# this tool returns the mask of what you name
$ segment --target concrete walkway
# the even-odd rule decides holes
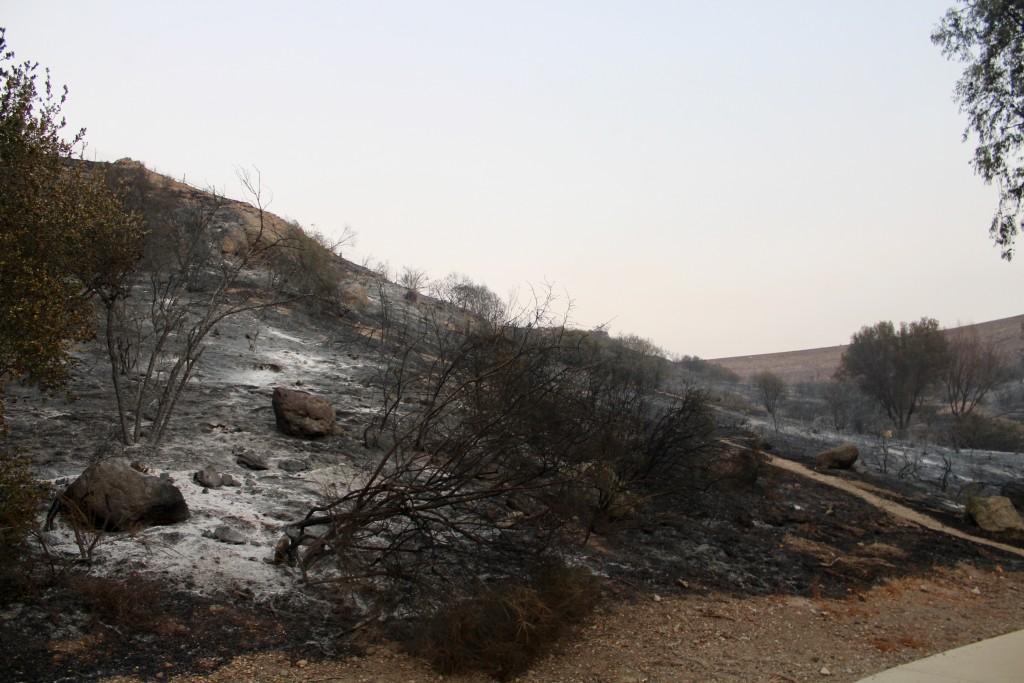
[[[863,679],[858,683],[1021,683],[1024,679],[1024,630],[1022,630],[961,647],[903,665]]]

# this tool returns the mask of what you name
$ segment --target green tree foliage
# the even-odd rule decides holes
[[[935,319],[923,318],[918,322],[901,323],[898,330],[891,321],[883,321],[869,327],[864,327],[852,337],[850,345],[843,354],[838,376],[853,381],[862,392],[876,401],[897,429],[904,430],[924,399],[926,390],[939,380],[946,366],[948,353],[948,344]]]
[[[138,256],[140,233],[136,219],[125,211],[103,175],[91,172],[85,163],[73,159],[83,140],[84,130],[64,138],[65,123],[61,110],[67,95],[66,88],[55,94],[48,71],[40,78],[37,63],[17,61],[8,47],[4,28],[0,30],[0,253],[0,547],[6,560],[20,556],[14,549],[22,543],[33,525],[44,490],[34,479],[27,459],[6,447],[3,394],[4,382],[12,377],[52,391],[66,382],[69,377],[71,344],[91,337],[95,318],[91,300],[97,293],[102,298],[118,295]],[[3,573],[14,566],[3,562]]]
[[[944,55],[964,63],[964,71],[955,88],[955,96],[968,120],[964,137],[974,134],[978,141],[973,160],[974,170],[988,183],[995,183],[999,190],[999,202],[990,226],[990,233],[1007,260],[1012,257],[1014,240],[1019,230],[1024,198],[1024,157],[1020,154],[1024,143],[1024,5],[1018,0],[962,0],[946,13],[932,35],[932,41],[941,47]]]
[[[0,28],[0,225],[0,361],[0,389],[4,378],[14,377],[50,390],[66,382],[71,364],[70,345],[93,335],[94,314],[90,300],[93,294],[117,291],[138,256],[140,232],[135,218],[123,211],[120,202],[101,174],[91,172],[85,163],[73,159],[83,140],[84,129],[67,138],[62,134],[66,124],[61,112],[68,89],[55,92],[47,70],[41,79],[37,63],[16,61]],[[2,394],[0,390],[0,420],[2,416]]]

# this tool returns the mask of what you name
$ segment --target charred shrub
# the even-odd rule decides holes
[[[531,577],[528,568],[568,547],[585,542],[591,532],[636,519],[649,501],[667,491],[683,495],[695,458],[711,450],[714,425],[704,392],[692,388],[672,397],[658,392],[666,361],[645,345],[566,329],[542,304],[494,324],[465,325],[463,312],[449,308],[390,306],[382,288],[383,326],[373,337],[379,349],[380,408],[364,434],[364,445],[376,461],[367,477],[352,487],[333,490],[288,529],[282,552],[294,557],[303,573],[329,564],[339,582],[363,582],[381,602],[403,601],[434,605],[454,599],[481,577]],[[515,606],[492,607],[509,622],[500,628],[532,631],[555,599],[510,578],[483,586],[448,623],[466,633],[465,640],[483,639],[467,614],[477,597],[492,606],[515,598]],[[529,652],[533,640],[515,647]]]
[[[562,421],[559,432],[575,442],[569,458],[576,464],[567,482],[578,494],[569,498],[582,502],[587,509],[577,510],[576,515],[589,520],[588,530],[604,530],[608,524],[625,521],[638,515],[651,495],[670,491],[682,493],[692,479],[695,465],[711,450],[715,425],[706,392],[693,387],[685,387],[670,396],[658,390],[665,378],[666,360],[658,354],[637,346],[597,336],[584,338],[568,355],[565,363],[580,370],[578,381],[569,394],[560,401],[556,412]]]
[[[68,578],[67,586],[70,591],[94,618],[104,623],[133,631],[151,631],[163,613],[163,605],[164,593],[155,581],[142,578],[134,573],[122,578],[99,577],[86,574],[77,574]]]
[[[370,305],[370,301],[365,287],[356,282],[350,282],[342,286],[339,292],[339,299],[342,305],[347,309],[362,312],[366,310]]]
[[[709,382],[732,384],[738,384],[741,378],[737,373],[725,367],[693,355],[684,355],[675,362],[677,366],[689,374]]]
[[[33,477],[27,459],[4,449],[0,449],[0,550],[5,558],[9,558],[24,543],[29,532],[35,525],[37,512],[45,494],[45,488]]]
[[[990,417],[973,413],[963,416],[957,420],[951,429],[950,440],[953,445],[963,448],[1010,452],[1019,452],[1024,451],[1024,426],[1011,420]]]
[[[417,649],[440,673],[451,674],[472,671],[482,671],[503,681],[523,672],[551,646],[567,629],[581,620],[591,611],[598,595],[596,579],[585,570],[548,563],[535,571],[527,582],[507,580],[491,584],[478,584],[474,593],[462,601],[436,612],[429,620]]]
[[[289,224],[289,234],[282,241],[282,247],[272,252],[268,259],[271,277],[276,280],[273,284],[285,291],[303,295],[311,310],[324,314],[337,311],[341,300],[340,289],[343,282],[344,273],[341,260],[337,255],[338,246],[321,233],[304,229],[297,224]]]
[[[437,299],[457,308],[482,321],[489,323],[501,323],[508,313],[508,306],[498,295],[483,284],[475,282],[466,276],[455,273],[451,274],[430,284],[430,293]]]
[[[37,522],[37,514],[46,494],[46,488],[33,477],[27,459],[0,447],[0,603],[16,598],[33,587],[34,556],[29,547],[28,539]]]

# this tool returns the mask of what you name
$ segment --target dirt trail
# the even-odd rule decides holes
[[[1002,543],[969,534],[943,524],[933,518],[868,491],[854,483],[820,473],[796,462],[779,456],[761,451],[771,465],[787,471],[813,480],[844,491],[859,498],[899,519],[970,542],[991,547],[1024,558],[1024,550]],[[723,438],[722,443],[738,448],[746,447]]]

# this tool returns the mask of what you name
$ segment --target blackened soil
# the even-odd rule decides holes
[[[175,673],[208,671],[219,667],[242,653],[270,650],[286,651],[295,659],[337,658],[355,653],[351,641],[342,637],[355,620],[346,615],[312,608],[303,601],[254,604],[251,597],[242,593],[210,599],[164,589],[156,582],[135,577],[108,579],[79,574],[67,576],[45,587],[22,584],[15,593],[7,591],[0,607],[0,640],[5,654],[0,681],[88,681],[119,674],[133,674],[147,680],[157,680]]]
[[[1024,548],[1024,534],[993,533],[983,530],[962,514],[956,506],[957,501],[952,492],[941,492],[935,486],[889,476],[884,476],[872,471],[851,470],[847,471],[829,471],[830,475],[871,484],[874,492],[888,491],[887,497],[900,504],[932,517],[946,525],[966,533],[1018,547]],[[814,466],[814,455],[831,446],[828,442],[811,437],[787,434],[781,434],[772,436],[772,451],[810,467]]]
[[[738,595],[779,594],[813,597],[840,597],[855,594],[890,577],[923,574],[934,568],[969,561],[979,566],[1024,567],[1020,558],[897,520],[856,497],[794,474],[766,466],[756,484],[745,486],[724,484],[705,490],[657,498],[654,513],[633,528],[623,529],[605,538],[603,562],[612,578],[632,588],[664,594],[717,590]]]

